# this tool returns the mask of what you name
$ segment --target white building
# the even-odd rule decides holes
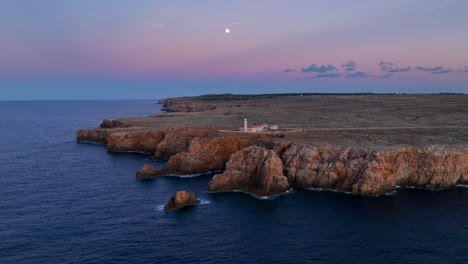
[[[245,117],[244,121],[244,125],[243,127],[239,127],[239,131],[248,132],[259,132],[270,131],[274,131],[278,130],[278,125],[273,125],[269,126],[268,124],[256,125],[248,126],[247,120]]]

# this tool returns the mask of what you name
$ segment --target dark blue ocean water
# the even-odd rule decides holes
[[[159,107],[150,101],[64,102],[0,102],[0,263],[255,263],[468,263],[468,189],[460,188],[435,192],[420,190],[400,190],[393,196],[366,198],[337,193],[301,190],[263,202],[243,193],[207,194],[203,190],[211,175],[189,178],[162,177],[151,181],[137,181],[133,174],[147,161],[147,157],[134,154],[110,154],[102,146],[75,143],[75,129],[96,127],[103,118],[147,115],[159,112]],[[194,208],[165,214],[160,208],[176,191],[182,189],[196,192],[204,203]]]

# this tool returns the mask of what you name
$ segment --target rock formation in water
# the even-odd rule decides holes
[[[136,177],[138,178],[145,179],[149,179],[154,177],[158,175],[158,171],[155,167],[151,165],[145,164],[140,171],[136,173]]]
[[[281,159],[274,151],[256,146],[251,146],[239,151],[232,155],[230,159],[226,165],[226,169],[224,173],[214,176],[207,186],[207,191],[214,192],[218,192],[240,190],[262,196],[282,193],[288,190],[290,187],[288,180],[283,174],[283,168]]]
[[[197,198],[194,192],[180,191],[178,191],[175,196],[172,197],[164,207],[165,212],[170,212],[176,210],[186,207],[190,206],[194,206],[201,202],[197,199]]]

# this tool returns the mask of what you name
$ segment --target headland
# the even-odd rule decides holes
[[[207,184],[207,191],[213,192],[232,191],[242,191],[262,196],[282,194],[292,188],[315,188],[335,190],[360,195],[378,195],[390,192],[399,186],[439,189],[468,184],[468,95],[456,94],[290,94],[239,95],[224,94],[163,99],[159,101],[166,113],[145,117],[123,118],[115,120],[104,120],[97,128],[76,131],[77,141],[104,144],[110,152],[139,152],[148,154],[153,160],[168,160],[160,171],[148,164],[136,175],[143,180],[165,175],[187,175],[221,171]],[[265,131],[242,131],[245,118],[253,128],[270,124]]]

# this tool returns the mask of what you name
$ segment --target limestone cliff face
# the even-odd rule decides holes
[[[453,148],[435,147],[417,148],[413,147],[384,152],[368,152],[351,148],[315,147],[292,145],[282,156],[285,174],[292,186],[303,188],[320,188],[351,192],[358,195],[375,195],[393,191],[397,185],[404,186],[418,186],[432,189],[437,188],[447,188],[458,184],[465,183],[468,173],[468,150]]]
[[[165,136],[165,134],[159,131],[145,130],[139,130],[135,131],[124,131],[112,133],[109,135],[107,145],[107,150],[113,152],[128,152],[133,151],[146,153],[151,154],[155,152],[159,143],[162,141]]]
[[[103,145],[107,144],[108,138],[110,134],[109,130],[96,129],[94,130],[77,130],[76,133],[76,138],[78,142],[90,142],[98,144],[103,144]]]
[[[259,147],[263,147],[269,150],[273,150],[274,151],[280,156],[292,145],[291,141],[284,140],[280,140],[275,138],[260,138],[256,140],[253,144],[259,146]]]
[[[108,151],[121,152],[133,151],[154,154],[153,159],[170,159],[161,171],[149,168],[140,172],[141,178],[150,178],[158,175],[171,174],[193,174],[225,169],[224,173],[213,178],[207,189],[211,191],[241,190],[261,195],[268,195],[286,191],[289,187],[334,189],[359,195],[374,195],[393,191],[396,186],[417,186],[431,189],[448,188],[458,184],[468,184],[468,149],[452,147],[405,147],[390,151],[367,151],[354,148],[308,146],[295,144],[276,138],[259,138],[236,135],[224,136],[211,132],[207,133],[198,131],[177,131],[165,132],[135,127],[121,128],[99,128],[91,130],[80,130],[76,132],[77,141],[106,144]],[[105,127],[112,126],[112,121],[103,122]]]
[[[152,159],[157,160],[165,160],[169,159],[173,155],[178,153],[185,152],[188,148],[188,147],[194,136],[189,133],[167,133],[162,141],[157,145],[155,153]]]
[[[208,184],[207,191],[216,192],[240,190],[259,195],[270,195],[282,193],[288,190],[290,187],[288,180],[283,174],[283,166],[280,158],[274,151],[256,146],[250,146],[233,154],[226,165],[226,169],[223,174],[215,175]]]
[[[131,125],[118,120],[114,120],[104,119],[100,125],[99,127],[104,129],[117,128],[123,128],[130,127]]]
[[[198,137],[193,139],[190,144],[187,152],[178,153],[171,157],[162,170],[174,174],[190,174],[203,173],[211,171],[222,170],[232,154],[246,147],[251,144],[251,140],[230,136],[224,136],[220,137],[200,138]]]

